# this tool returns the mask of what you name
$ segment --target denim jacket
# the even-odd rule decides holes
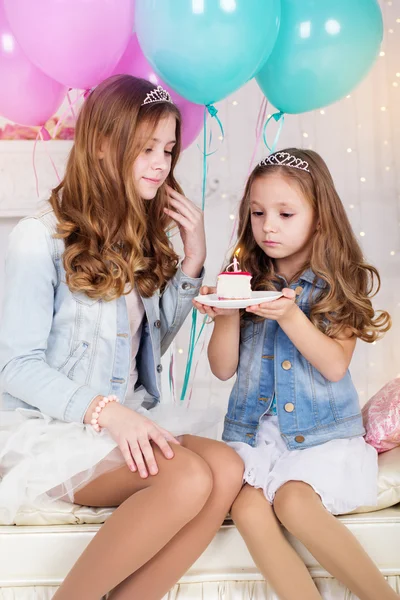
[[[275,393],[277,413],[281,434],[289,449],[302,449],[321,444],[333,439],[361,436],[365,434],[357,393],[349,372],[339,381],[333,382],[327,379],[303,357],[275,320],[265,320],[261,322],[247,321],[241,329],[239,363],[236,382],[230,396],[223,434],[224,441],[244,442],[255,447],[260,418],[269,410]],[[297,302],[302,311],[309,317],[311,305],[326,286],[324,281],[314,276],[312,270],[306,270],[298,281],[288,286],[282,277],[282,287],[292,287],[298,295]]]
[[[62,258],[65,242],[54,238],[57,223],[53,211],[49,210],[40,215],[23,219],[11,232],[6,262],[5,298],[0,328],[0,386],[2,390],[2,410],[35,407],[51,417],[67,422],[82,422],[88,406],[97,395],[115,394],[124,402],[129,379],[131,356],[129,323],[125,296],[111,301],[90,298],[82,292],[71,292],[66,284]],[[192,307],[192,300],[199,292],[203,274],[197,279],[187,277],[180,268],[168,283],[162,295],[158,291],[150,298],[142,298],[146,312],[137,359],[138,378],[137,387],[143,386],[147,392],[146,408],[154,407],[160,400],[161,378],[161,356],[171,343]]]

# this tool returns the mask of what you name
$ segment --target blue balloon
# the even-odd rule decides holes
[[[378,54],[383,35],[383,24],[381,11],[377,0],[282,0],[282,14],[279,35],[271,56],[255,78],[268,99],[276,108],[286,113],[300,113],[316,109],[332,103],[347,95],[367,74]]]
[[[268,58],[276,41],[279,29],[281,0],[136,0],[135,9],[135,26],[140,45],[147,59],[161,78],[182,96],[197,104],[208,104],[216,102],[226,97],[240,87],[255,75]]]

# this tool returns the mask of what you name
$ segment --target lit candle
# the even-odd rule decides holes
[[[240,270],[239,268],[239,264],[237,258],[238,254],[239,256],[240,248],[235,252],[233,260],[234,269],[234,272],[238,272]]]

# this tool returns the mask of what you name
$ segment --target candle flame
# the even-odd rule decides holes
[[[239,248],[235,251],[234,256],[237,258],[238,257],[241,249]]]

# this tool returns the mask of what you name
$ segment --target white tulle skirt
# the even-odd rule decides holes
[[[0,411],[0,524],[13,524],[17,512],[23,507],[38,507],[44,510],[57,499],[74,502],[74,492],[105,472],[115,469],[125,464],[124,460],[117,444],[105,429],[97,434],[90,425],[62,422],[34,410],[18,409],[14,412]],[[207,435],[221,418],[219,411],[208,408],[204,410],[187,409],[183,406],[172,404],[160,405],[149,411],[140,406],[144,394],[139,391],[130,407],[159,424],[175,436],[186,434]]]

